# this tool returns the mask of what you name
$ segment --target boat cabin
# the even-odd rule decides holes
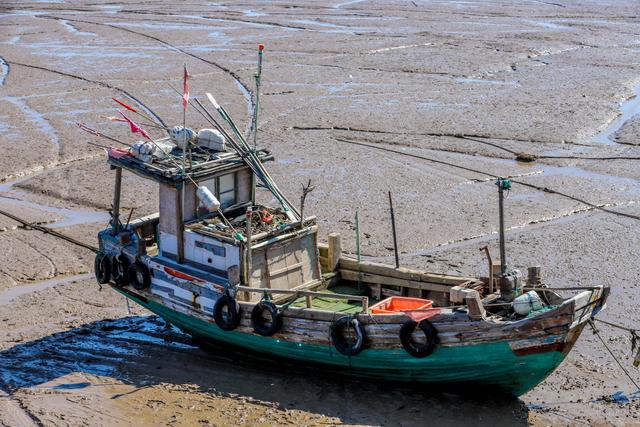
[[[115,271],[114,275],[123,274],[135,262],[145,260],[155,270],[164,266],[226,287],[241,284],[245,286],[273,289],[305,289],[320,283],[320,269],[317,245],[317,228],[314,218],[301,219],[284,207],[274,208],[256,204],[256,175],[251,164],[234,152],[196,145],[190,154],[181,159],[183,150],[171,145],[171,137],[153,143],[170,150],[165,156],[145,157],[137,155],[140,150],[121,152],[110,151],[108,162],[115,171],[115,187],[111,227],[100,234],[101,249],[122,261],[121,272]],[[123,223],[120,211],[120,197],[123,169],[158,183],[159,199],[159,213]],[[200,199],[198,191],[205,187],[215,199],[219,208],[212,210]],[[268,151],[258,150],[254,153],[260,163],[274,159]],[[248,301],[259,300],[262,295],[255,293],[238,293],[238,299]]]

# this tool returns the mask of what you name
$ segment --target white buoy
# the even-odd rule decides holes
[[[535,311],[543,308],[543,304],[540,297],[536,291],[530,291],[514,299],[513,303],[512,303],[514,311],[520,315],[528,315],[532,310]]]
[[[198,198],[207,209],[210,212],[217,212],[221,206],[218,200],[211,192],[208,188],[204,186],[199,186],[196,192]]]

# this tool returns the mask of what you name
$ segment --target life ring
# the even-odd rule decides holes
[[[409,320],[403,324],[400,330],[400,340],[405,351],[416,358],[424,358],[432,353],[438,340],[437,335],[437,331],[430,321],[425,319],[419,322],[419,323],[412,320]],[[413,338],[413,334],[416,330],[416,328],[419,328],[425,336],[425,342],[416,342]]]
[[[331,339],[334,346],[340,353],[348,356],[352,356],[356,355],[362,351],[366,337],[364,326],[355,317],[349,316],[345,316],[340,318],[331,325]],[[345,332],[348,328],[352,328],[355,334],[355,341],[352,341],[345,336]]]
[[[128,268],[128,280],[131,285],[137,290],[142,290],[150,287],[151,283],[151,275],[148,267],[143,263],[138,261]]]
[[[111,258],[111,275],[114,282],[119,286],[124,286],[128,285],[129,281],[128,270],[130,265],[130,261],[128,259],[125,255],[119,255]]]
[[[216,324],[223,330],[230,331],[236,328],[240,322],[240,307],[236,300],[228,295],[224,295],[216,301],[214,308],[214,319]]]
[[[280,330],[282,323],[282,313],[275,304],[269,301],[260,301],[253,309],[251,315],[252,323],[254,331],[260,335],[267,336],[271,336]],[[269,314],[265,317],[265,312]]]
[[[102,252],[97,252],[94,263],[94,270],[96,279],[99,284],[105,284],[109,282],[111,278],[111,264],[110,260],[108,256]]]

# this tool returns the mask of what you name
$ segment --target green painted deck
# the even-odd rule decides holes
[[[357,301],[339,300],[328,297],[313,297],[313,308],[316,309],[345,314],[354,314],[362,312],[362,301]],[[333,294],[356,295],[365,295],[364,286],[359,290],[357,284],[340,284],[332,286],[330,289],[320,291],[329,295]],[[294,301],[291,307],[296,307],[301,308],[306,307],[306,297],[301,297]],[[370,304],[373,304],[378,301],[370,298]]]
[[[200,338],[257,352],[264,356],[324,366],[331,372],[337,371],[344,375],[372,380],[419,383],[435,387],[439,384],[470,383],[486,386],[496,386],[516,396],[526,393],[546,378],[564,360],[565,354],[558,351],[519,356],[513,352],[506,341],[474,345],[463,345],[451,347],[437,347],[431,356],[419,359],[412,357],[401,348],[393,349],[366,349],[356,356],[348,357],[337,352],[332,346],[298,343],[236,331],[227,332],[218,328],[213,321],[209,323],[173,310],[151,300],[143,301],[130,295],[123,294],[189,334]],[[550,341],[558,337],[548,336]]]

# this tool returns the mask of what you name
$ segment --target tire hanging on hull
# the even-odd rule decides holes
[[[129,268],[127,272],[128,276],[128,280],[131,285],[137,290],[143,290],[150,287],[151,283],[151,274],[148,267],[144,263],[137,261],[131,266]]]
[[[271,336],[281,329],[283,316],[281,310],[273,303],[269,301],[260,301],[253,309],[251,314],[252,324],[255,332],[263,336]],[[269,319],[265,318],[265,312],[268,313]]]
[[[111,262],[108,256],[102,252],[97,252],[94,263],[94,270],[96,279],[99,284],[107,284],[111,279]]]
[[[419,358],[423,358],[429,356],[434,350],[438,340],[437,335],[437,331],[430,321],[425,319],[419,322],[419,323],[412,320],[409,320],[403,324],[400,330],[400,340],[405,351],[414,357]],[[418,342],[413,339],[413,335],[417,328],[425,335],[425,342]]]
[[[111,272],[112,280],[119,286],[127,286],[129,283],[129,277],[128,272],[130,265],[130,261],[125,255],[121,254],[122,255],[115,256],[111,258]]]
[[[230,331],[236,329],[240,322],[240,307],[237,301],[229,295],[224,295],[216,301],[214,308],[214,320],[217,326],[226,331]]]
[[[332,342],[337,351],[346,356],[355,356],[363,350],[366,337],[366,333],[363,325],[355,317],[349,316],[344,316],[332,324],[330,330]],[[352,328],[355,335],[355,340],[351,342],[345,335],[348,328]]]

